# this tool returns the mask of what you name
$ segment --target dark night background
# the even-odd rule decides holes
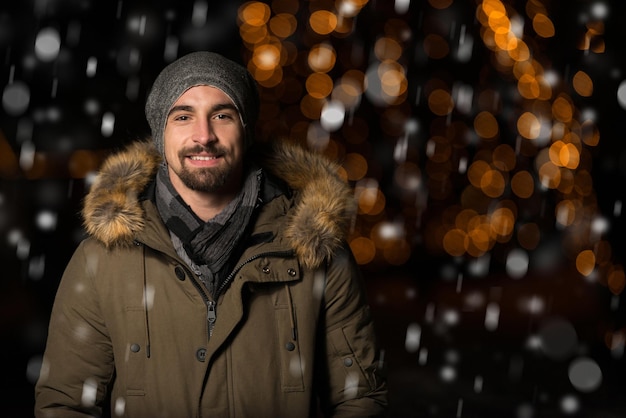
[[[385,360],[390,389],[391,417],[626,417],[624,344],[626,336],[624,289],[611,290],[601,276],[582,276],[567,249],[570,236],[556,226],[554,210],[559,194],[543,191],[525,207],[541,230],[541,242],[530,254],[530,267],[522,279],[509,277],[503,261],[511,245],[495,245],[483,274],[470,274],[478,261],[468,257],[453,257],[429,245],[429,223],[437,223],[437,214],[455,203],[455,195],[441,202],[426,198],[420,212],[422,223],[414,223],[416,200],[408,201],[394,183],[394,145],[403,130],[385,125],[388,109],[418,121],[421,129],[408,154],[424,155],[430,130],[441,122],[428,110],[422,87],[435,80],[493,89],[503,94],[499,117],[502,142],[513,141],[521,104],[511,93],[516,81],[494,67],[492,52],[482,43],[476,12],[479,1],[455,0],[442,11],[432,6],[446,1],[365,0],[347,35],[322,37],[311,34],[306,22],[313,10],[334,9],[341,1],[266,1],[273,13],[289,10],[299,19],[296,31],[287,39],[301,52],[325,40],[339,51],[332,78],[352,68],[366,71],[376,41],[394,27],[408,31],[402,48],[409,93],[403,106],[383,106],[364,97],[355,115],[366,126],[367,137],[356,144],[346,132],[332,135],[340,154],[361,154],[369,162],[367,177],[376,179],[387,200],[385,210],[378,216],[361,215],[358,234],[366,236],[378,221],[406,218],[410,257],[398,263],[377,257],[362,266]],[[26,0],[0,4],[0,84],[4,92],[0,118],[0,339],[2,366],[0,376],[0,417],[32,417],[33,389],[44,348],[48,316],[62,271],[83,234],[78,211],[90,177],[107,153],[148,134],[142,106],[151,81],[171,58],[168,40],[177,39],[176,56],[195,50],[214,50],[242,63],[250,57],[240,38],[238,14],[242,1]],[[602,238],[611,245],[610,264],[623,271],[626,246],[623,207],[626,196],[626,105],[618,100],[618,90],[626,78],[626,27],[620,1],[583,1],[531,0],[504,2],[525,20],[525,36],[534,56],[544,65],[568,81],[576,71],[584,71],[593,81],[593,95],[584,98],[568,90],[577,108],[592,113],[601,136],[597,146],[585,147],[599,216],[607,225]],[[258,136],[301,136],[296,126],[307,119],[295,111],[297,100],[274,100],[278,90],[294,86],[262,87],[263,104],[276,115],[262,120]],[[470,60],[426,57],[421,47],[426,36],[437,31],[454,40],[449,28],[463,28],[474,40]],[[530,6],[544,6],[556,29],[554,38],[535,37],[527,15]],[[47,28],[54,28],[60,36],[60,52],[49,62],[35,53],[36,38]],[[602,22],[591,49],[577,48],[591,22]],[[303,91],[305,76],[296,63],[284,74]],[[20,82],[26,87],[27,105],[19,107],[25,96],[7,95],[10,85]],[[496,305],[499,319],[496,329],[486,329],[486,318]],[[454,190],[462,191],[468,181],[461,176],[454,178]],[[105,132],[103,120],[114,115],[113,129]],[[87,75],[89,59],[97,58],[97,70]],[[427,173],[427,160],[417,157],[422,173]],[[540,304],[537,311],[529,312],[529,300]],[[204,7],[203,22],[193,21]],[[349,57],[355,51],[361,51],[362,59]]]

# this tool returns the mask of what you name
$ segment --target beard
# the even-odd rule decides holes
[[[199,146],[189,149],[181,150],[178,155],[180,163],[180,170],[176,173],[185,186],[193,190],[203,192],[216,192],[224,187],[234,170],[234,168],[230,163],[228,158],[229,154],[228,151],[213,144],[205,147]],[[190,168],[185,165],[186,156],[190,153],[200,153],[203,152],[221,155],[224,160],[225,164],[218,167],[202,168]]]

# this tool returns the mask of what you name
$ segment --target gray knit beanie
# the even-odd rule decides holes
[[[146,118],[151,129],[153,139],[160,152],[164,154],[164,132],[168,112],[179,97],[187,90],[192,87],[202,85],[212,86],[221,90],[230,97],[240,114],[245,133],[245,143],[246,147],[252,143],[259,109],[259,95],[255,81],[245,67],[218,54],[204,51],[190,53],[182,57],[165,67],[155,80],[147,99],[145,109]]]

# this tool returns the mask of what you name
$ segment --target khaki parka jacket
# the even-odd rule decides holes
[[[77,248],[62,277],[51,314],[49,333],[40,375],[35,391],[35,416],[40,417],[80,417],[105,415],[141,418],[242,417],[265,418],[330,416],[335,417],[384,417],[387,401],[386,383],[381,374],[373,326],[358,270],[344,239],[354,210],[354,200],[348,186],[338,177],[335,165],[314,154],[292,145],[281,145],[262,161],[265,170],[288,185],[289,192],[281,193],[265,179],[262,199],[244,250],[222,289],[214,300],[194,273],[177,254],[149,193],[161,157],[151,144],[140,141],[107,159],[86,197],[83,212],[88,237]]]

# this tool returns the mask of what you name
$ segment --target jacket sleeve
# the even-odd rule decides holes
[[[101,312],[97,293],[94,283],[95,270],[98,262],[96,252],[87,250],[84,241],[77,249],[67,266],[58,288],[50,318],[47,342],[39,378],[35,388],[35,416],[39,418],[100,416],[102,412],[102,403],[106,395],[107,387],[114,374],[114,368],[112,347]]]
[[[326,271],[326,284],[324,298],[324,314],[322,318],[322,339],[325,343],[325,367],[321,367],[322,373],[316,377],[321,380],[318,385],[322,407],[326,416],[335,417],[385,417],[387,410],[387,388],[386,381],[382,374],[376,338],[360,272],[347,245],[328,265]]]

